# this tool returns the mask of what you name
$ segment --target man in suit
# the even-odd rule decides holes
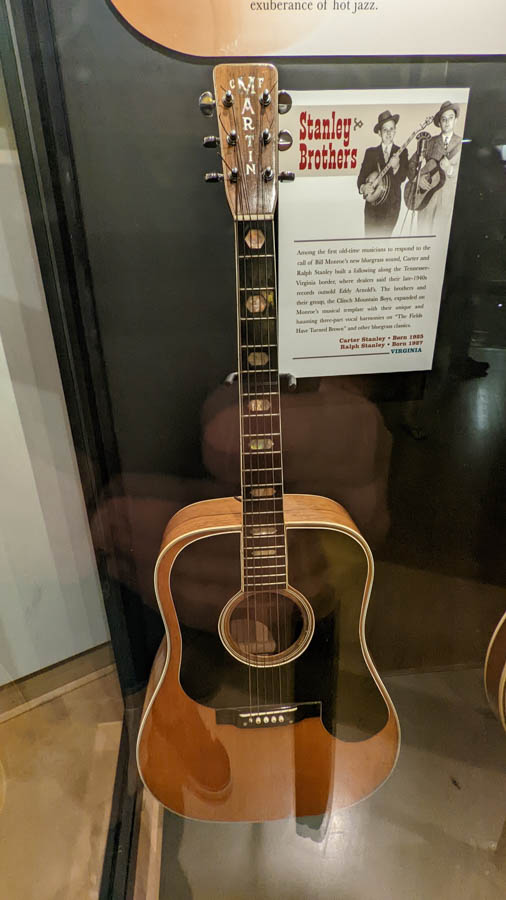
[[[423,234],[433,234],[450,224],[455,195],[462,140],[454,131],[454,126],[459,114],[459,105],[446,100],[435,115],[433,120],[436,127],[440,128],[440,134],[430,138],[423,155],[419,160],[420,170],[430,160],[437,161],[443,174],[442,185],[431,196],[426,206],[418,211],[418,233]],[[418,159],[416,152],[409,161],[408,176],[411,181],[416,180]],[[418,184],[428,190],[434,182],[427,180],[422,173]]]
[[[366,201],[364,210],[365,236],[387,236],[391,235],[398,220],[401,203],[401,185],[407,176],[408,168],[408,155],[406,149],[398,156],[399,147],[394,142],[397,124],[400,116],[385,109],[379,116],[373,131],[381,136],[381,143],[377,146],[368,148],[365,153],[358,178],[357,183],[359,191]],[[390,161],[390,167],[387,174],[390,184],[390,188],[383,202],[377,205],[367,202],[367,198],[372,192],[371,184],[367,180],[368,176],[381,170]]]

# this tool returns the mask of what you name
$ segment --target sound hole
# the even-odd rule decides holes
[[[232,598],[222,611],[219,622],[219,634],[226,648],[236,659],[245,664],[260,667],[280,665],[288,663],[301,654],[311,639],[314,629],[314,616],[311,606],[301,594],[291,588],[274,591],[260,590],[250,593],[241,593]]]

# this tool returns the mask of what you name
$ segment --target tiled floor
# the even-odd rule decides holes
[[[123,707],[116,673],[109,673],[24,713],[0,725],[0,763],[5,773],[5,790],[3,806],[0,776],[0,897],[5,900],[95,900],[98,894],[119,744]]]

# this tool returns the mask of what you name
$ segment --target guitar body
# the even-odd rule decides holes
[[[484,671],[484,681],[487,698],[492,709],[506,731],[506,612],[495,629],[489,644],[486,657]]]
[[[386,200],[390,192],[391,182],[389,175],[385,174],[378,182],[378,183],[372,192],[365,197],[367,203],[374,206],[379,206]],[[373,184],[378,178],[378,173],[371,172],[366,179],[366,184]]]
[[[381,785],[394,768],[399,748],[399,726],[394,707],[374,667],[366,645],[365,622],[373,574],[372,552],[343,508],[322,496],[284,495],[284,510],[287,539],[288,585],[283,597],[277,592],[273,604],[267,590],[256,591],[249,607],[241,599],[241,501],[236,498],[199,502],[176,513],[166,529],[156,569],[154,584],[167,633],[152,670],[138,741],[138,766],[145,785],[165,807],[185,817],[218,822],[246,821],[255,822],[319,814],[356,803]],[[246,653],[247,659],[261,663],[246,666],[240,657]]]
[[[431,198],[445,183],[446,177],[437,160],[429,159],[420,171],[418,181],[408,181],[405,186],[404,193],[404,199],[407,206],[410,210],[423,210],[428,204]]]

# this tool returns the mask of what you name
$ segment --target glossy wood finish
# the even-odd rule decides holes
[[[321,814],[327,810],[348,806],[370,794],[388,777],[396,762],[399,743],[399,728],[396,713],[369,656],[364,637],[365,618],[372,579],[372,558],[368,547],[344,509],[329,499],[304,495],[285,495],[285,520],[288,528],[307,526],[344,532],[361,545],[368,561],[368,576],[364,586],[359,636],[364,658],[388,708],[388,722],[378,733],[366,740],[348,742],[335,739],[317,718],[309,718],[292,725],[264,730],[255,729],[244,732],[232,725],[217,725],[214,710],[192,700],[182,689],[179,680],[182,640],[173,602],[168,589],[171,567],[179,552],[188,544],[206,535],[240,531],[241,503],[234,498],[197,503],[178,512],[166,528],[156,571],[157,593],[166,628],[170,652],[165,641],[160,648],[150,681],[138,743],[138,765],[146,786],[168,808],[187,817],[216,821],[264,821],[286,817]]]
[[[493,634],[488,648],[484,670],[484,680],[487,697],[492,709],[501,722],[502,726],[506,731],[506,611]]]
[[[272,218],[277,203],[277,189],[278,81],[277,69],[272,65],[264,63],[243,63],[239,64],[222,64],[215,67],[213,74],[218,131],[226,197],[232,214],[236,220],[245,220]],[[270,140],[264,144],[260,135],[266,128],[270,133]],[[272,170],[272,177],[267,181],[262,175],[268,167]],[[264,91],[268,92],[268,106],[263,103]],[[230,134],[235,132],[235,143],[230,143]],[[231,179],[231,173],[235,169],[237,180]],[[226,96],[229,91],[230,101]]]

